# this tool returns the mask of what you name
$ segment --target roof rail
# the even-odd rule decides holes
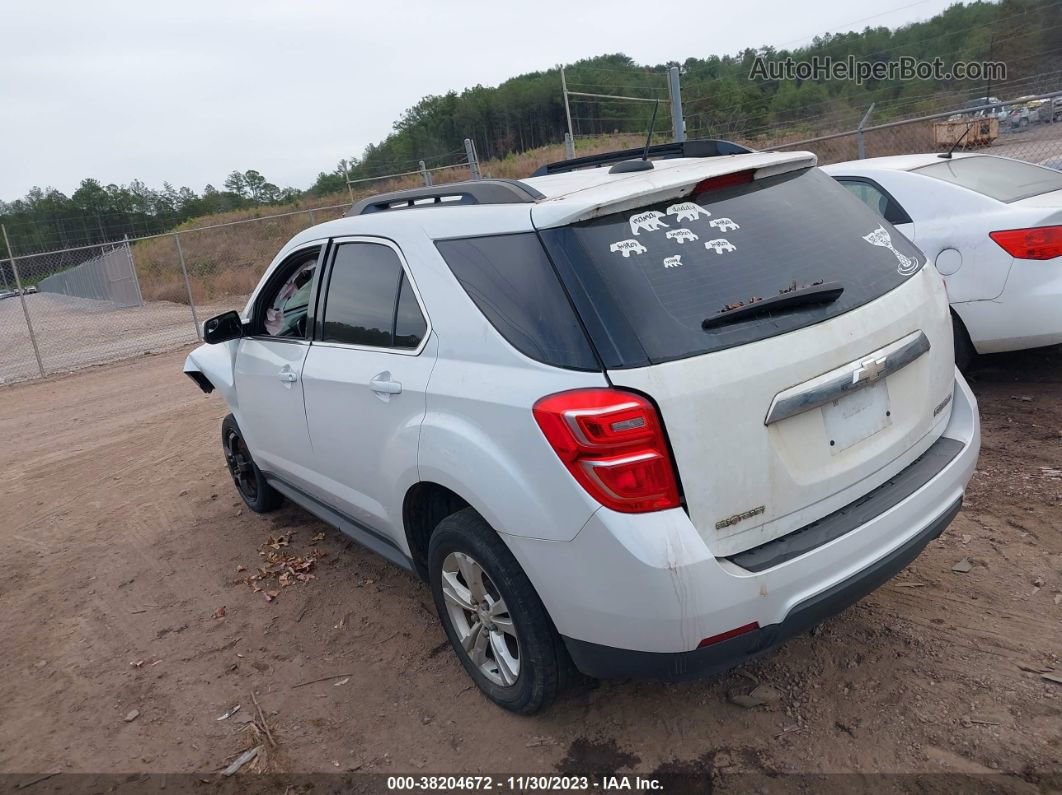
[[[347,217],[386,211],[415,208],[444,206],[448,205],[528,203],[544,198],[543,194],[530,186],[516,180],[498,179],[482,179],[399,191],[375,195],[356,202],[346,213]]]
[[[751,153],[753,150],[726,140],[708,139],[698,139],[682,142],[675,142],[648,147],[648,156],[665,159],[682,158],[701,158],[727,155]],[[535,177],[568,172],[584,168],[595,167],[632,159],[640,159],[645,153],[645,147],[640,147],[585,156],[548,164],[538,168],[531,176]]]

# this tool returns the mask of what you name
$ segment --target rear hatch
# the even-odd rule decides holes
[[[668,433],[689,516],[714,554],[725,557],[796,530],[854,501],[908,465],[938,437],[949,415],[954,374],[950,321],[941,279],[909,241],[818,169],[799,167],[782,174],[742,172],[688,184],[685,196],[634,206],[624,201],[621,212],[594,211],[594,217],[539,231],[614,385],[640,391],[656,402]],[[798,298],[786,308],[778,298]]]

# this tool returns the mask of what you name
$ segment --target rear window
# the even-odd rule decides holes
[[[677,359],[745,344],[830,319],[876,298],[904,282],[924,264],[924,258],[903,235],[818,169],[807,169],[736,186],[710,190],[679,201],[664,202],[540,233],[607,367],[631,367]],[[703,320],[736,305],[752,303],[794,290],[837,281],[845,288],[837,301],[760,315],[732,324],[702,329]]]
[[[1053,191],[1062,190],[1062,173],[1020,161],[988,156],[975,156],[945,160],[915,169],[913,172],[955,184],[1002,202],[1012,202]]]

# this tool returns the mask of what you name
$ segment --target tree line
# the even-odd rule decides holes
[[[680,67],[685,120],[690,137],[729,137],[763,145],[783,134],[811,134],[852,129],[872,102],[875,123],[945,110],[988,93],[1006,99],[1053,90],[1062,82],[1062,0],[1003,0],[954,5],[932,19],[896,29],[870,26],[859,32],[822,35],[798,49],[750,48],[739,53],[651,65],[638,64],[622,53],[579,60],[564,70],[571,96],[572,125],[577,137],[617,133],[647,133],[654,104],[580,96],[584,94],[612,94],[658,101],[657,140],[667,140],[671,130],[666,72],[671,65]],[[219,190],[208,184],[201,193],[167,184],[155,191],[137,180],[127,186],[107,185],[87,178],[69,198],[57,190],[33,188],[25,198],[0,206],[0,221],[7,223],[17,250],[29,250],[87,243],[165,231],[190,218],[228,210],[294,201],[303,196],[323,196],[346,191],[346,181],[414,170],[423,158],[429,167],[462,161],[463,140],[471,137],[481,159],[499,158],[562,140],[568,125],[558,68],[516,76],[495,87],[475,86],[462,91],[424,97],[397,120],[390,136],[320,174],[306,191],[278,188],[257,171],[232,172]],[[949,80],[790,81],[749,78],[757,58],[808,60],[820,58],[890,61],[904,55],[926,60],[1007,62],[1006,83],[993,85]]]

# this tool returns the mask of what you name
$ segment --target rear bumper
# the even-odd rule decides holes
[[[797,605],[782,621],[693,651],[672,653],[657,653],[614,648],[564,637],[566,646],[577,668],[586,675],[597,678],[630,678],[681,681],[720,672],[744,663],[778,646],[790,638],[809,630],[827,618],[845,609],[882,585],[913,561],[930,541],[938,537],[958,513],[962,502],[961,497],[917,534],[866,569]]]
[[[975,468],[980,442],[976,403],[963,379],[956,373],[951,415],[941,437],[960,442],[959,452],[928,481],[872,515],[863,515],[852,529],[823,539],[816,546],[773,557],[755,571],[712,553],[684,511],[677,509],[647,514],[621,514],[601,508],[572,541],[559,543],[505,535],[505,540],[531,580],[580,670],[597,677],[653,677],[678,680],[727,668],[768,649],[857,600],[905,567],[953,518],[961,504],[965,486]],[[758,630],[698,649],[703,640],[755,622]]]
[[[1003,291],[996,299],[958,303],[951,305],[965,325],[975,348],[979,353],[994,353],[1046,346],[1062,343],[1062,261],[1054,260],[1043,261],[1015,260],[1011,268]]]

